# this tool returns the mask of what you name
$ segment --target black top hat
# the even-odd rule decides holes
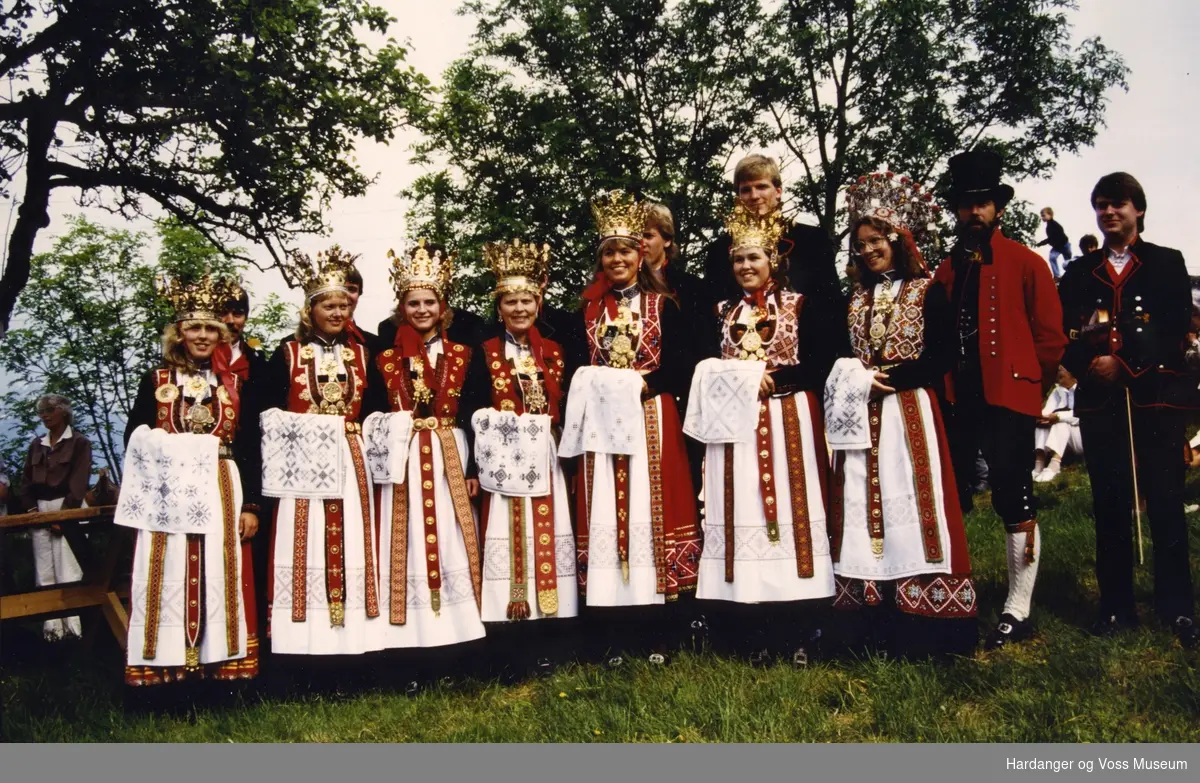
[[[1003,165],[1002,158],[993,151],[978,149],[956,154],[949,161],[949,168],[951,176],[950,199],[954,207],[967,198],[992,200],[998,209],[1003,209],[1014,196],[1014,189],[1010,186],[999,182]]]

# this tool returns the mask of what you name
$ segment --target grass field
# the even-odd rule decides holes
[[[253,742],[628,742],[991,742],[1053,742],[1200,741],[1200,652],[1184,652],[1149,613],[1151,561],[1137,572],[1138,597],[1142,604],[1143,629],[1111,640],[1094,639],[1085,631],[1095,612],[1094,543],[1087,478],[1075,467],[1041,495],[1044,551],[1035,601],[1036,640],[1014,648],[938,664],[846,656],[797,671],[788,666],[759,669],[700,650],[682,654],[665,670],[639,662],[615,670],[573,663],[550,676],[512,686],[469,680],[426,690],[415,696],[371,688],[343,697],[309,694],[285,701],[240,697],[220,706],[182,709],[172,716],[123,712],[120,656],[112,645],[99,645],[89,658],[73,645],[11,644],[2,653],[3,740],[16,741]],[[990,627],[1004,598],[1003,532],[984,495],[968,521],[968,535],[981,598],[981,628]],[[1200,533],[1195,514],[1190,518],[1193,572],[1200,573]],[[29,636],[6,628],[7,638]]]

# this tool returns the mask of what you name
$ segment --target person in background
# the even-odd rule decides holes
[[[1035,460],[1033,475],[1035,481],[1041,483],[1052,481],[1060,472],[1062,459],[1068,452],[1077,455],[1084,454],[1078,418],[1074,414],[1074,400],[1077,381],[1065,367],[1059,366],[1055,385],[1046,400],[1035,431]]]
[[[1086,234],[1079,239],[1080,257],[1084,256],[1098,249],[1100,243],[1096,236],[1092,234]]]
[[[373,355],[389,346],[381,343],[379,336],[361,329],[354,318],[359,299],[363,291],[363,278],[355,263],[359,257],[358,255],[350,256],[351,265],[346,275],[345,284],[348,298],[350,302],[350,323],[346,326],[347,332],[368,348]]]
[[[60,395],[50,394],[40,397],[35,408],[48,433],[31,441],[25,462],[20,494],[16,506],[18,512],[51,512],[83,507],[93,465],[90,441],[72,428],[73,414],[70,401]],[[57,527],[34,529],[31,533],[34,558],[35,583],[39,587],[82,579],[82,570],[67,541]],[[43,632],[47,640],[59,640],[65,635],[80,636],[81,629],[79,616],[44,621]]]
[[[1040,213],[1042,221],[1046,223],[1047,237],[1037,244],[1037,247],[1050,245],[1049,262],[1053,275],[1056,280],[1061,276],[1062,272],[1059,267],[1059,258],[1063,261],[1063,270],[1072,258],[1072,249],[1066,233],[1062,227],[1054,218],[1053,208],[1045,207]]]

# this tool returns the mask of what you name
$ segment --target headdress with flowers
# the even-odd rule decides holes
[[[910,232],[915,243],[922,245],[928,243],[935,234],[934,230],[942,208],[933,203],[933,194],[905,176],[898,177],[891,171],[860,176],[856,183],[847,188],[846,197],[851,227],[864,217],[873,217],[883,220],[896,229]],[[890,240],[895,241],[897,236],[889,236]]]

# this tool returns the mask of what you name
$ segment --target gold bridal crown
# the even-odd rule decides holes
[[[359,256],[350,254],[335,244],[327,250],[319,252],[315,260],[303,252],[294,251],[284,260],[283,271],[285,279],[291,287],[302,287],[308,299],[312,300],[319,295],[336,291],[345,293],[348,276],[353,269]]]
[[[539,246],[531,242],[526,244],[517,238],[507,242],[485,243],[483,250],[484,260],[496,279],[495,295],[500,296],[508,293],[525,292],[530,293],[536,297],[541,295],[541,284],[548,273],[550,261],[550,247],[547,243]]]
[[[883,220],[893,227],[910,231],[918,242],[930,232],[932,226],[938,222],[941,207],[933,203],[933,194],[928,191],[922,192],[922,186],[905,176],[898,177],[891,171],[860,176],[856,183],[847,188],[846,199],[851,227],[863,217],[874,217]]]
[[[732,239],[730,254],[740,249],[755,247],[763,249],[772,260],[772,268],[775,264],[778,251],[778,243],[787,228],[787,223],[778,209],[760,216],[745,208],[742,204],[738,202],[726,220],[725,226]]]
[[[184,283],[177,279],[160,278],[158,283],[159,294],[170,302],[174,312],[174,321],[178,323],[191,320],[212,321],[220,321],[226,302],[240,294],[240,287],[226,280],[216,279],[207,274],[193,282]],[[236,287],[238,294],[233,293]]]
[[[426,246],[426,240],[422,237],[414,247],[400,255],[389,249],[388,254],[392,267],[390,276],[397,295],[401,297],[408,291],[425,288],[434,290],[440,299],[447,299],[456,254],[452,252],[444,255],[441,250],[434,250],[432,256]]]
[[[643,238],[646,221],[646,209],[644,203],[639,203],[633,195],[620,190],[611,190],[600,194],[591,201],[591,208],[601,242],[611,238],[626,238],[639,241]]]

